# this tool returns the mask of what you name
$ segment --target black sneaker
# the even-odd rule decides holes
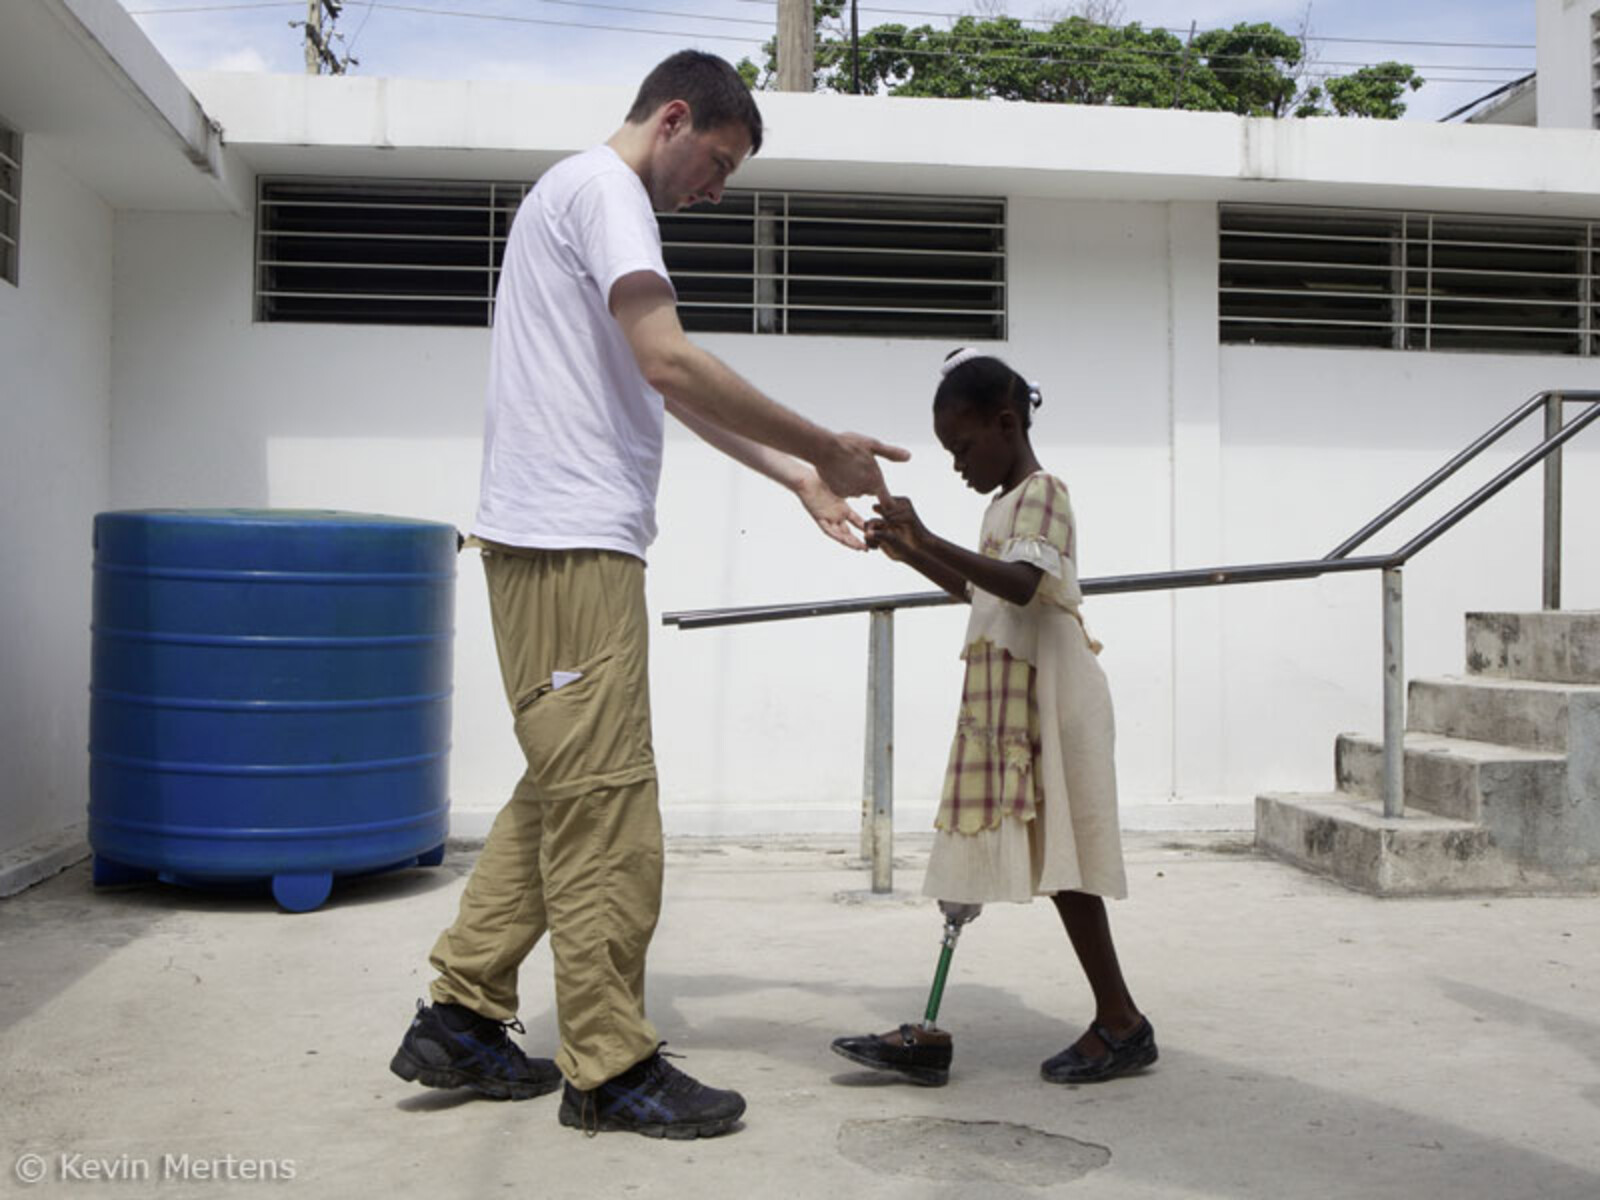
[[[668,1063],[659,1051],[614,1078],[587,1092],[566,1084],[558,1116],[561,1125],[582,1129],[590,1135],[604,1131],[633,1131],[649,1137],[683,1140],[720,1135],[733,1127],[746,1109],[744,1098],[736,1092],[707,1087]]]
[[[498,1022],[458,1005],[446,1003],[430,1006],[418,1001],[416,1014],[389,1066],[392,1072],[404,1080],[441,1088],[467,1087],[494,1099],[522,1100],[553,1092],[563,1078],[552,1060],[528,1057],[507,1034],[507,1028],[526,1033],[520,1022]]]

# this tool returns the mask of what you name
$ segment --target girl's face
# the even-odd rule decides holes
[[[1011,473],[1016,460],[1016,414],[1004,405],[986,411],[959,402],[935,409],[934,430],[941,444],[952,456],[954,469],[973,490],[986,495],[1002,487]]]

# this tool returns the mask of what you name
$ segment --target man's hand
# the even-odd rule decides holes
[[[814,472],[808,471],[805,479],[795,486],[795,493],[821,530],[832,539],[853,550],[864,550],[868,547],[852,530],[865,528],[865,521],[853,508],[826,486]]]
[[[884,502],[890,498],[878,461],[878,457],[897,462],[909,461],[909,451],[860,434],[844,433],[836,435],[829,451],[818,458],[814,465],[821,480],[832,492],[841,497],[872,495]]]

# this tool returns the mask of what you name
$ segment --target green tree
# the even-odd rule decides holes
[[[1333,111],[1339,116],[1359,116],[1383,119],[1396,119],[1403,115],[1407,107],[1402,98],[1407,92],[1420,89],[1425,81],[1410,65],[1393,62],[1386,62],[1370,67],[1364,67],[1348,75],[1329,79],[1326,83],[1326,91]]]
[[[859,69],[861,90],[867,94],[1068,103],[1233,112],[1253,116],[1353,115],[1394,118],[1406,110],[1399,96],[1424,82],[1409,65],[1388,62],[1319,84],[1302,82],[1306,67],[1303,40],[1268,23],[1241,23],[1228,30],[1211,30],[1186,41],[1167,31],[1096,18],[1105,11],[1091,6],[1041,29],[1004,15],[959,17],[946,28],[889,24],[877,26],[860,35],[858,54],[853,57],[842,0],[816,2],[816,89],[839,92],[852,91],[853,69]],[[767,42],[762,65],[743,59],[738,68],[752,88],[771,88],[776,71],[775,42]]]
[[[1289,111],[1300,86],[1293,69],[1300,65],[1305,51],[1300,39],[1268,23],[1239,24],[1228,30],[1211,30],[1196,36],[1191,50],[1204,62],[1206,72],[1216,82],[1220,108],[1243,115],[1281,117]]]

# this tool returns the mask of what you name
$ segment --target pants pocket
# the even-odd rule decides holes
[[[570,668],[581,677],[556,688],[548,679],[517,701],[516,731],[535,782],[543,794],[552,797],[625,775],[637,776],[654,766],[649,735],[647,684],[630,676],[643,673],[625,656],[608,653]]]

